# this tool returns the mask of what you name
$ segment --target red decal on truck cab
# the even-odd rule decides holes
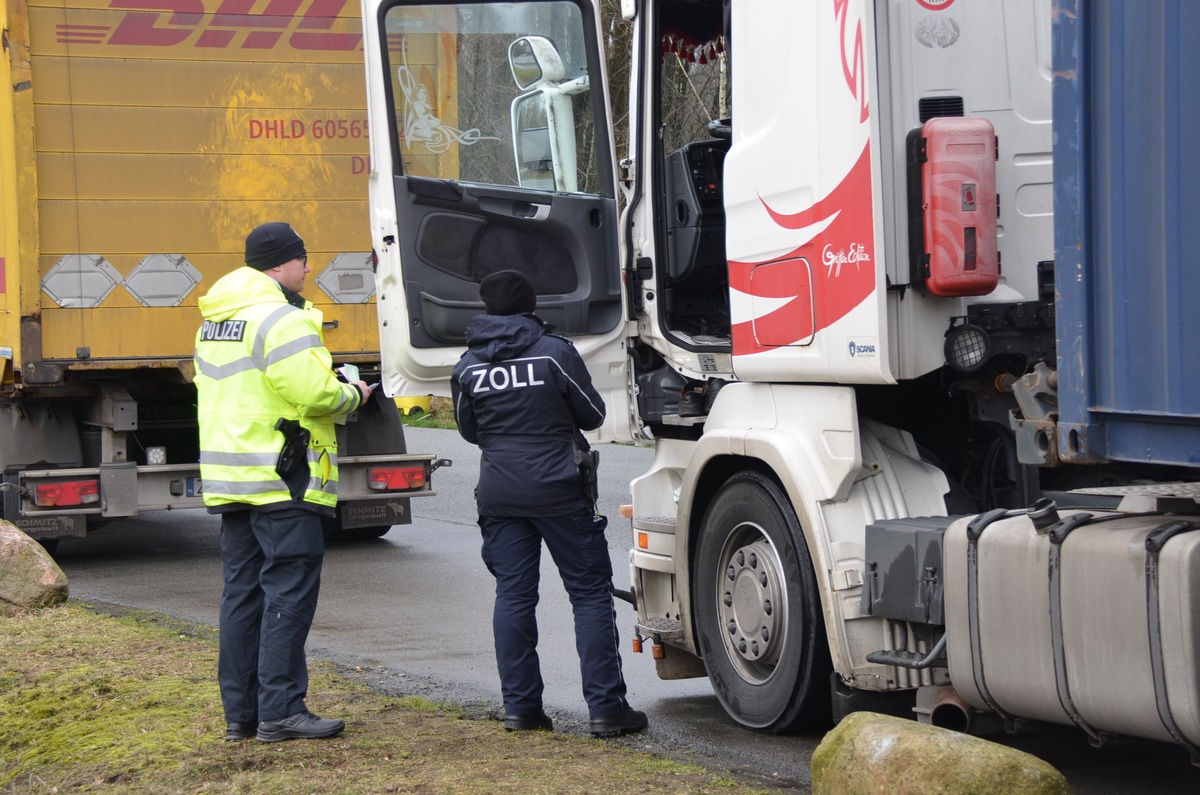
[[[839,320],[873,293],[876,285],[870,149],[868,143],[846,177],[831,193],[808,208],[792,214],[778,213],[763,201],[763,207],[778,226],[792,230],[814,229],[810,237],[790,252],[763,262],[730,262],[730,288],[745,295],[752,306],[758,298],[761,305],[781,305],[761,315],[738,319],[733,328],[733,355],[751,354],[782,345],[801,344],[814,334]]]

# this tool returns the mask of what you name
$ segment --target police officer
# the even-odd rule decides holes
[[[574,451],[581,431],[600,427],[606,411],[581,357],[568,339],[556,335],[533,313],[537,301],[532,283],[518,271],[506,270],[488,276],[480,283],[480,296],[488,312],[473,319],[466,330],[469,349],[455,367],[451,384],[460,435],[482,449],[476,498],[482,537],[482,558],[496,581],[493,629],[505,711],[504,727],[511,731],[554,728],[542,704],[543,685],[537,652],[538,629],[536,621],[541,547],[543,540],[559,570],[573,607],[584,694],[589,710],[592,735],[614,736],[642,730],[647,724],[646,714],[628,707],[611,592],[612,570],[604,531],[606,522],[586,499]]]
[[[224,584],[220,609],[218,676],[227,725],[226,740],[256,738],[262,742],[334,736],[345,728],[342,720],[323,719],[309,712],[305,704],[308,676],[304,648],[316,607],[324,552],[322,517],[335,515],[338,476],[335,422],[359,408],[371,392],[365,382],[345,383],[336,379],[330,354],[322,342],[322,314],[300,295],[308,270],[305,243],[287,223],[268,223],[254,229],[246,238],[245,265],[219,279],[198,304],[204,319],[196,338],[195,365],[204,500],[209,512],[222,516],[220,543]],[[280,457],[289,439],[289,456]]]

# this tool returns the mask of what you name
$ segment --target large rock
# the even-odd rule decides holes
[[[1004,793],[1008,795],[1066,795],[1072,791],[1060,771],[1032,755],[975,737],[905,719],[861,711],[848,716],[824,737],[812,757],[813,795],[863,795],[879,793],[890,795],[957,795],[964,793]]]
[[[21,611],[59,604],[66,600],[68,595],[68,583],[66,575],[42,546],[9,522],[0,520],[0,616],[10,616]]]

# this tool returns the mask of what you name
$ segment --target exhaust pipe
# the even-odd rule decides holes
[[[975,713],[974,708],[965,701],[961,697],[952,687],[943,687],[936,697],[930,711],[930,721],[932,725],[966,734],[969,733]]]

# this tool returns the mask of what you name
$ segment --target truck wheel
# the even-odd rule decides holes
[[[829,685],[830,661],[812,561],[797,517],[781,487],[765,474],[745,471],[725,483],[703,518],[693,580],[697,637],[707,674],[722,705],[737,722],[751,729],[780,732],[827,726],[831,720]]]
[[[328,543],[333,542],[347,542],[362,541],[381,538],[391,530],[392,525],[372,526],[350,529],[343,528],[340,520],[332,517],[323,517],[324,540]]]
[[[381,538],[391,530],[391,525],[384,526],[374,526],[359,528],[351,530],[341,530],[337,538],[348,541],[363,541]]]

